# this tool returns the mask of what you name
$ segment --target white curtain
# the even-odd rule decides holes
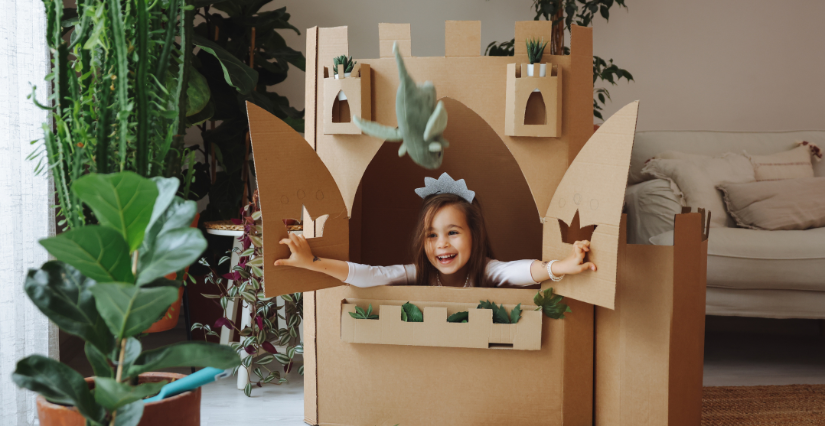
[[[0,417],[3,425],[37,425],[35,394],[17,388],[10,379],[18,360],[35,353],[58,358],[58,331],[31,303],[22,288],[27,269],[39,266],[48,260],[48,255],[36,241],[54,234],[51,183],[47,173],[34,174],[35,163],[25,158],[42,143],[30,144],[31,140],[41,139],[43,135],[42,125],[47,119],[46,111],[38,109],[27,97],[31,92],[31,85],[36,85],[38,102],[47,104],[49,85],[44,82],[44,77],[48,72],[49,60],[45,37],[46,23],[44,5],[40,0],[0,0],[0,118],[0,260],[0,365]]]

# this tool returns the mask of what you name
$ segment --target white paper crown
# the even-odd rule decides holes
[[[457,195],[461,197],[471,204],[475,196],[475,192],[468,189],[464,180],[465,179],[453,180],[445,171],[437,180],[430,177],[425,177],[425,187],[415,189],[416,194],[423,198],[435,194],[449,193]]]

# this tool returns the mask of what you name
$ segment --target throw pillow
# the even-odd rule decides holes
[[[748,159],[742,155],[729,153],[719,157],[696,156],[680,159],[651,159],[642,171],[657,178],[669,180],[674,193],[683,198],[681,203],[694,209],[702,208],[711,211],[711,227],[735,227],[735,221],[726,215],[721,193],[716,189],[717,185],[726,182],[742,183],[755,181],[753,170]]]
[[[724,194],[724,199],[729,213],[740,227],[767,230],[801,230],[820,227],[825,227],[825,177],[812,177],[808,178],[735,184],[727,183],[717,186]]]
[[[799,146],[791,150],[769,155],[749,155],[745,151],[745,155],[750,159],[755,173],[756,181],[767,181],[804,178],[813,177],[814,173],[811,158],[812,153],[818,160],[822,157],[822,153],[815,144],[804,142],[798,142]]]

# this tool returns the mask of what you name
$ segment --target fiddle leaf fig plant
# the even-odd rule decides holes
[[[143,412],[143,399],[157,393],[165,382],[138,384],[138,375],[152,370],[179,367],[212,367],[226,369],[236,367],[241,362],[233,348],[202,342],[184,342],[144,352],[139,341],[140,334],[158,320],[177,299],[181,282],[164,278],[168,274],[181,270],[197,259],[206,248],[206,242],[199,230],[189,227],[195,213],[195,203],[176,196],[179,184],[178,178],[145,178],[128,171],[110,175],[89,174],[77,179],[71,189],[74,196],[94,213],[101,224],[80,227],[39,242],[56,259],[28,272],[24,287],[26,293],[37,308],[61,329],[84,340],[86,354],[95,374],[95,389],[90,389],[79,373],[51,358],[35,355],[19,360],[12,379],[18,386],[37,392],[51,402],[76,407],[90,425],[133,426],[139,422]]]

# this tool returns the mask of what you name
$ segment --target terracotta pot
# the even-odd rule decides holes
[[[183,285],[179,289],[177,300],[169,307],[167,311],[161,319],[151,325],[144,333],[153,333],[165,331],[172,329],[177,325],[182,304],[182,298],[184,290]],[[165,277],[168,279],[174,279],[177,274],[170,274]]]
[[[137,426],[175,425],[180,426],[200,426],[200,415],[201,389],[199,388],[193,391],[187,392],[156,402],[145,404],[143,416]],[[74,407],[69,407],[51,403],[45,400],[41,395],[36,398],[39,423],[42,426],[85,426],[85,420]],[[139,383],[154,382],[165,380],[172,381],[185,377],[183,374],[159,372],[157,373],[147,373],[139,375]],[[94,387],[94,378],[85,378],[91,389]]]
[[[178,298],[175,302],[171,304],[167,311],[162,318],[150,326],[144,333],[153,333],[165,331],[172,329],[177,325],[182,304],[182,298],[184,289],[180,286]],[[195,215],[190,227],[197,227],[199,219],[199,213]],[[176,277],[177,273],[170,273],[164,277],[173,281]],[[182,279],[185,284],[187,277],[189,267],[186,268]]]

